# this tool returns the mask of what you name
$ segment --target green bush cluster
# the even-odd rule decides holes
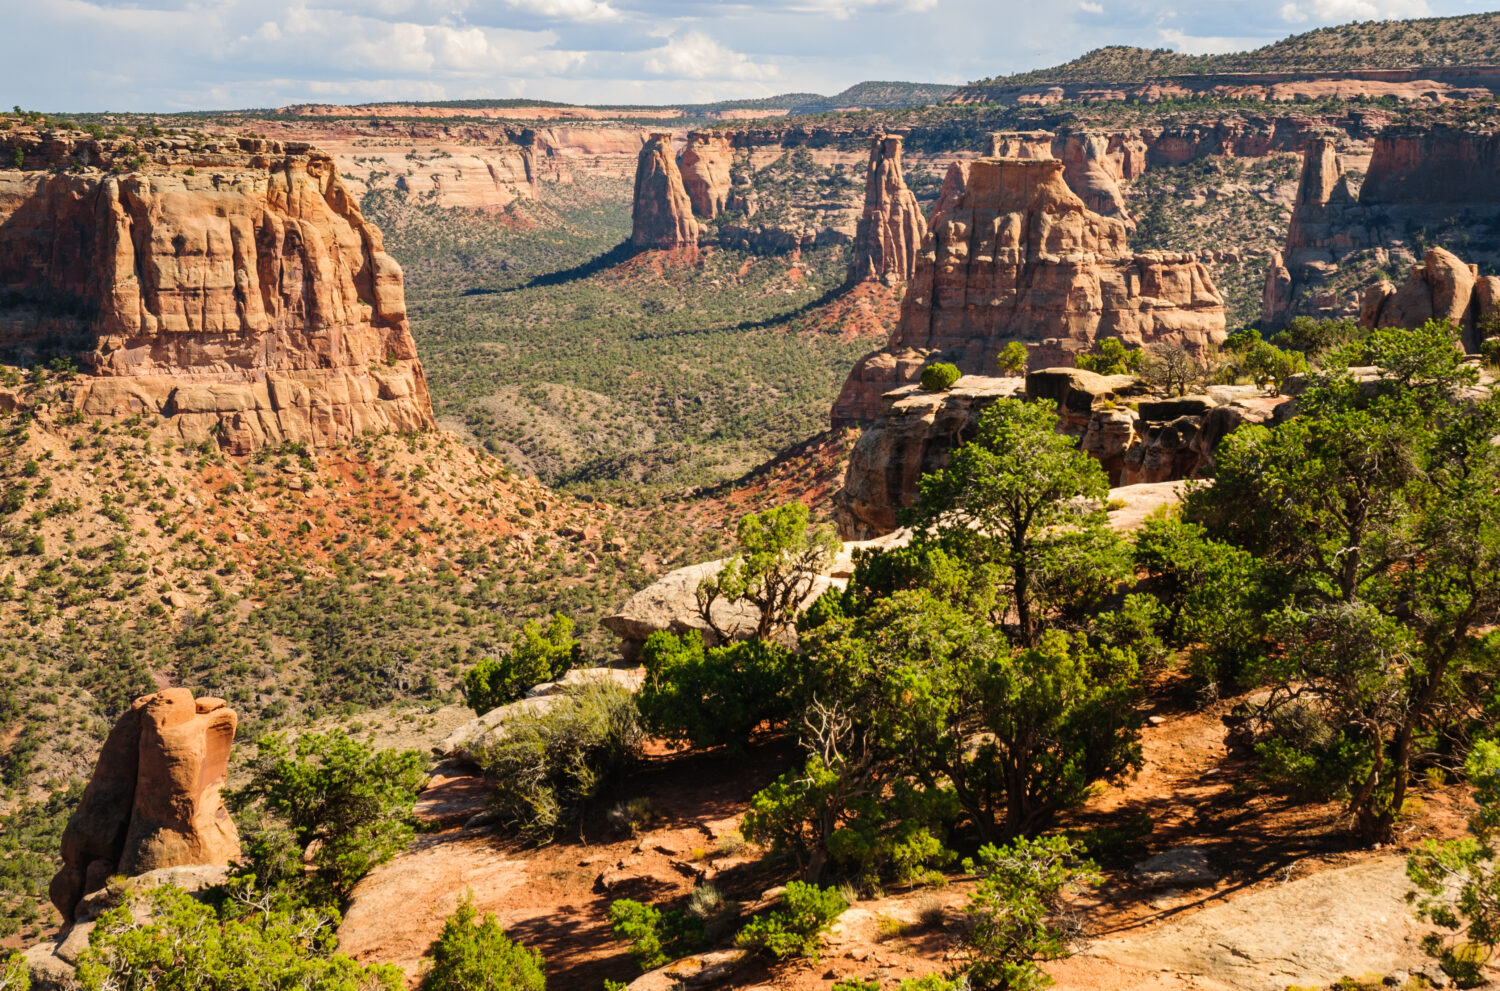
[[[837,890],[792,880],[787,886],[778,907],[755,917],[736,936],[735,942],[739,946],[780,959],[797,956],[817,958],[821,934],[848,908],[848,903]]]
[[[938,362],[925,367],[921,374],[920,383],[923,390],[930,393],[945,392],[963,375],[956,365],[950,363]]]
[[[539,952],[513,942],[493,915],[487,914],[479,920],[472,892],[466,892],[455,911],[446,921],[439,937],[430,950],[430,960],[420,982],[420,991],[545,991],[546,983],[543,957]]]
[[[539,684],[558,680],[577,663],[581,655],[581,645],[572,636],[575,623],[568,617],[559,613],[544,626],[536,620],[527,621],[511,651],[499,658],[485,658],[465,673],[462,686],[465,703],[479,715],[523,697],[527,691]]]

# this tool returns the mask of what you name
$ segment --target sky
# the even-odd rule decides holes
[[[707,102],[794,92],[836,93],[863,79],[955,83],[1053,65],[1105,44],[1127,44],[1197,53],[1244,50],[1311,27],[1363,20],[1471,13],[1495,7],[1495,0],[783,0],[713,2],[709,0],[0,0],[0,105],[47,111],[168,111],[276,107],[293,103],[512,98],[598,104]]]

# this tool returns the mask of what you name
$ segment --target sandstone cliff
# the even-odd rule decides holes
[[[249,138],[209,144],[177,139],[133,144],[21,134],[0,140],[0,160],[24,165],[0,171],[0,348],[13,361],[30,362],[60,355],[76,359],[90,374],[81,379],[75,399],[83,413],[101,415],[160,414],[178,437],[193,444],[213,438],[236,454],[283,440],[325,445],[375,431],[427,429],[433,424],[427,388],[406,318],[401,267],[384,251],[380,231],[365,222],[326,155],[302,146]]]
[[[993,374],[998,352],[1010,340],[1026,344],[1034,367],[1065,365],[1101,337],[1116,337],[1135,347],[1169,340],[1197,350],[1225,337],[1224,304],[1205,265],[1189,255],[1155,252],[1136,254],[1129,250],[1125,223],[1091,212],[1065,182],[1061,160],[986,159],[950,166],[908,289],[899,324],[885,348],[857,364],[833,411],[835,427],[869,420],[880,410],[880,395],[869,383],[887,384],[889,367],[909,368],[912,382],[921,367],[891,356],[934,351],[969,374]]]
[[[118,874],[132,876],[170,867],[226,864],[240,855],[237,831],[220,796],[238,719],[220,698],[195,698],[186,688],[175,688],[137,699],[116,724],[105,741],[92,777],[64,831],[61,851],[63,867],[52,880],[49,894],[65,921],[72,922],[79,900]]]
[[[731,176],[734,154],[727,135],[721,132],[690,132],[681,160],[682,181],[695,214],[701,218],[712,220],[725,210],[732,183]]]
[[[1445,266],[1467,268],[1447,251],[1433,259],[1426,248],[1434,242],[1461,250],[1481,271],[1500,267],[1500,189],[1493,177],[1500,160],[1500,133],[1444,124],[1385,128],[1374,140],[1368,171],[1361,179],[1341,156],[1342,135],[1327,132],[1311,135],[1305,145],[1302,175],[1285,244],[1269,265],[1263,292],[1263,318],[1268,328],[1283,326],[1293,315],[1352,316],[1379,304],[1379,296],[1396,296],[1395,286],[1366,295],[1359,289],[1405,262],[1416,264],[1416,280],[1433,285],[1465,281],[1473,272],[1449,278],[1438,271]],[[1424,290],[1412,284],[1399,305],[1414,315]],[[1472,330],[1473,319],[1443,303],[1438,309]],[[1391,325],[1410,322],[1404,317],[1390,316]]]
[[[1362,297],[1359,320],[1362,325],[1372,327],[1417,327],[1431,319],[1448,321],[1460,329],[1463,343],[1468,351],[1477,352],[1484,333],[1495,320],[1500,319],[1500,276],[1480,276],[1477,265],[1467,264],[1444,248],[1434,248],[1427,252],[1421,264],[1413,266],[1406,281],[1399,287],[1384,279],[1368,287]]]
[[[915,258],[926,232],[926,223],[915,197],[905,184],[902,169],[902,137],[897,135],[878,135],[872,139],[863,212],[855,236],[851,269],[851,281],[883,281],[893,285],[910,279],[915,266]]]
[[[693,214],[693,209],[673,152],[672,135],[665,133],[652,133],[639,153],[633,203],[633,227],[632,244],[638,249],[671,249],[697,245],[699,229]]]

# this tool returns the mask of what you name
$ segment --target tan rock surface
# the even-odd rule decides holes
[[[667,133],[654,133],[649,136],[641,150],[638,160],[633,203],[633,226],[632,243],[637,249],[671,249],[697,245],[699,229],[693,214],[693,207],[676,162],[671,135]]]
[[[18,291],[0,310],[0,348],[20,354],[51,352],[62,339],[84,342],[77,356],[91,375],[81,377],[75,400],[86,414],[112,416],[143,412],[168,416],[174,434],[192,444],[212,438],[236,453],[284,440],[326,445],[374,431],[428,429],[433,424],[426,384],[407,322],[400,267],[384,250],[380,232],[364,220],[328,156],[302,146],[244,138],[236,146],[196,150],[167,145],[152,160],[115,175],[90,168],[76,173],[0,169],[0,282]],[[97,142],[89,146],[24,145],[23,160],[69,155],[105,163],[114,148]],[[6,148],[28,141],[26,134],[6,137]],[[39,299],[69,302],[38,306]]]
[[[727,135],[723,132],[707,131],[690,132],[680,163],[682,182],[696,215],[705,219],[712,220],[725,210],[731,186],[731,170],[734,154]]]
[[[994,374],[998,352],[1008,341],[1022,341],[1030,351],[1032,367],[1071,365],[1074,355],[1091,348],[1098,338],[1112,336],[1136,347],[1169,340],[1197,350],[1225,338],[1225,306],[1206,267],[1192,255],[1158,252],[1135,254],[1127,246],[1125,222],[1089,211],[1064,180],[1064,163],[1054,159],[981,159],[950,166],[903,304],[900,322],[884,351],[936,350],[967,374]],[[844,410],[867,410],[877,405],[874,397],[850,387],[839,398]],[[867,376],[857,371],[856,385]]]
[[[81,899],[117,874],[138,875],[164,868],[226,864],[240,855],[237,832],[220,795],[237,720],[221,699],[195,699],[187,688],[174,688],[135,700],[107,737],[94,773],[64,831],[61,851],[64,865],[51,882],[50,897],[65,919],[70,922]]]
[[[926,223],[915,197],[905,184],[902,168],[902,136],[881,134],[872,139],[863,212],[855,235],[850,276],[852,281],[879,280],[893,284],[907,281],[914,270],[916,257],[926,232]]]

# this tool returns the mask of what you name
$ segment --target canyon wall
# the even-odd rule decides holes
[[[1168,75],[1131,82],[1062,82],[1040,81],[1015,84],[1003,81],[976,84],[960,88],[944,102],[1047,106],[1068,102],[1152,102],[1199,97],[1283,102],[1331,98],[1345,100],[1391,98],[1406,102],[1440,102],[1482,99],[1500,94],[1500,66],[1431,66],[1394,69],[1276,72],[1232,72],[1196,75]]]
[[[723,132],[696,131],[689,134],[681,159],[682,180],[695,214],[711,221],[726,209],[731,183],[731,169],[735,154]]]
[[[88,373],[77,380],[74,402],[84,414],[115,416],[143,413],[167,417],[169,432],[190,444],[212,439],[236,454],[288,440],[326,446],[372,432],[429,429],[433,424],[425,378],[407,322],[401,268],[384,250],[380,231],[364,220],[327,155],[303,146],[250,138],[234,140],[141,139],[137,142],[17,133],[0,138],[0,161],[21,163],[0,173],[0,351],[16,362],[72,358]]]
[[[1064,181],[1064,163],[1057,159],[985,159],[950,166],[903,303],[900,321],[886,347],[858,363],[836,401],[831,418],[836,426],[865,422],[880,411],[880,393],[893,386],[889,372],[902,368],[915,379],[925,359],[939,355],[969,374],[994,374],[998,352],[1011,340],[1026,345],[1033,368],[1067,364],[1102,337],[1115,337],[1136,348],[1168,340],[1196,351],[1225,338],[1224,304],[1205,265],[1190,255],[1158,252],[1133,253],[1128,247],[1126,223],[1091,212]]]
[[[1440,123],[1423,126],[1392,126],[1375,136],[1368,170],[1362,177],[1348,169],[1340,153],[1344,136],[1329,131],[1310,136],[1305,147],[1302,175],[1285,244],[1268,269],[1263,294],[1264,325],[1274,330],[1298,314],[1319,317],[1355,316],[1373,302],[1364,295],[1364,287],[1410,265],[1418,282],[1438,275],[1428,262],[1433,244],[1460,253],[1481,271],[1495,271],[1500,264],[1500,185],[1493,180],[1500,163],[1500,131]]]
[[[926,222],[915,197],[905,184],[902,168],[902,136],[881,134],[872,138],[863,212],[854,239],[850,276],[851,281],[880,281],[894,285],[908,280],[914,269],[916,256],[926,232]]]

